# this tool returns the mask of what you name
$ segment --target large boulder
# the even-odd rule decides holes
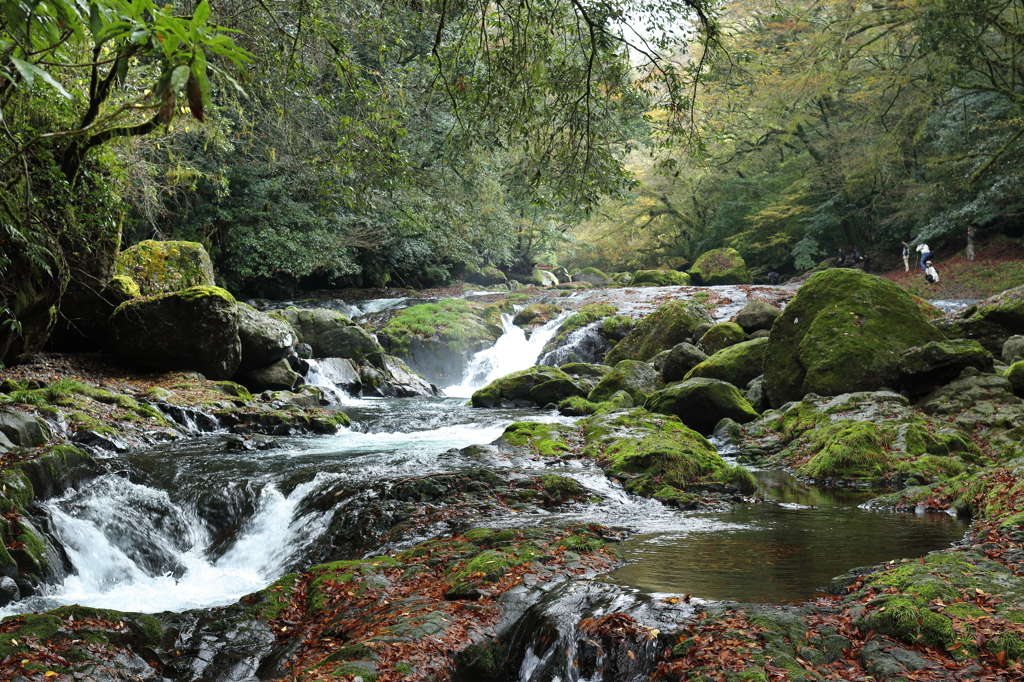
[[[676,345],[667,352],[662,364],[662,379],[666,384],[683,380],[688,372],[701,363],[708,359],[708,355],[692,344],[684,342]]]
[[[664,304],[637,324],[633,330],[609,352],[604,363],[613,366],[625,359],[644,361],[689,339],[698,325],[702,323],[712,323],[713,319],[705,308],[696,302],[676,300]]]
[[[298,337],[298,342],[310,344],[313,358],[322,358],[335,357],[352,359],[359,363],[370,354],[383,352],[383,349],[372,336],[344,315],[331,310],[319,309],[306,310],[293,308],[288,308],[275,313],[290,325]]]
[[[431,397],[444,395],[439,389],[407,366],[400,358],[380,353],[367,357],[368,363],[358,368],[363,396],[382,397]]]
[[[1024,361],[1018,361],[1009,366],[1005,374],[1005,378],[1010,382],[1012,390],[1015,396],[1024,398]]]
[[[735,321],[747,334],[762,330],[770,330],[776,318],[780,316],[782,311],[774,305],[759,299],[754,299],[747,303],[736,316]]]
[[[689,275],[683,272],[672,270],[644,270],[633,273],[628,283],[628,286],[685,286],[691,284],[691,279]]]
[[[746,339],[746,333],[737,323],[728,321],[715,324],[702,335],[696,345],[702,351],[707,354],[712,355],[729,346],[742,342]]]
[[[963,370],[968,367],[973,367],[982,372],[993,372],[993,356],[976,341],[957,339],[953,340],[931,342],[921,347],[914,347],[905,352],[899,359],[899,369],[902,375],[901,386],[909,394],[913,396],[924,395],[939,386],[945,385],[960,376]]]
[[[13,410],[0,410],[0,434],[12,445],[24,447],[35,447],[43,445],[47,442],[49,435],[49,429],[44,422],[28,414]],[[2,450],[4,444],[0,442],[0,450]]]
[[[590,392],[586,398],[592,402],[602,402],[608,400],[619,391],[625,391],[633,400],[635,404],[642,404],[650,394],[662,387],[662,380],[658,371],[650,365],[644,362],[625,360],[616,365],[612,370],[605,375]]]
[[[1024,286],[1019,286],[970,306],[934,323],[950,338],[964,338],[977,340],[989,351],[994,354],[1001,354],[1004,343],[1012,336],[1024,334]]]
[[[197,286],[212,286],[215,282],[212,262],[204,247],[197,242],[146,240],[121,252],[115,259],[115,274],[129,277],[136,282],[143,296],[180,291]]]
[[[758,415],[744,397],[740,390],[733,385],[716,379],[695,378],[678,383],[652,394],[645,403],[645,407],[648,411],[677,416],[686,425],[704,435],[710,435],[721,419],[729,418],[739,423],[746,423],[757,419]]]
[[[507,279],[505,274],[497,268],[492,266],[485,266],[478,269],[473,268],[465,278],[467,282],[483,286],[492,286],[506,283]]]
[[[273,391],[291,391],[303,382],[301,375],[294,371],[286,359],[280,359],[268,366],[254,368],[244,372],[241,378],[241,383],[252,392],[256,393],[268,390]]]
[[[130,300],[118,306],[110,318],[109,347],[118,358],[132,364],[158,370],[194,370],[213,380],[229,379],[234,375],[241,361],[241,343],[239,338],[238,305],[230,293],[217,287],[199,286],[183,291]]]
[[[700,255],[689,271],[690,277],[694,284],[704,286],[749,284],[751,279],[742,256],[734,249],[726,248],[708,251]]]
[[[587,394],[586,386],[574,381],[569,375],[559,369],[545,366],[536,366],[500,377],[472,394],[471,400],[473,407],[531,406],[544,405],[574,396],[581,397]]]
[[[943,340],[943,335],[920,310],[911,297],[894,283],[854,269],[837,268],[817,273],[806,282],[773,325],[764,359],[764,385],[770,405],[777,407],[811,393],[827,396],[896,386],[900,378],[899,361],[902,353],[912,347]]]
[[[1004,343],[1002,349],[1002,361],[1008,365],[1024,359],[1024,335],[1016,335],[1008,338]]]
[[[595,268],[588,267],[572,275],[572,282],[583,282],[597,286],[603,286],[614,283],[611,277],[605,273]]]
[[[699,378],[707,378],[725,381],[741,389],[746,389],[749,383],[763,373],[763,359],[768,341],[765,337],[736,344],[719,351],[694,367],[685,375],[684,379]]]
[[[239,320],[239,337],[242,347],[242,355],[240,367],[242,371],[265,367],[287,356],[289,349],[298,342],[297,335],[289,324],[279,317],[275,317],[259,311],[246,304],[238,304]]]

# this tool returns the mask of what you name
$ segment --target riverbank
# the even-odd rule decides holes
[[[944,258],[934,257],[933,262],[940,276],[939,284],[930,284],[926,282],[915,258],[911,258],[910,272],[905,272],[900,264],[899,268],[881,275],[915,295],[932,300],[983,299],[1005,290],[1024,285],[1024,246],[1019,241],[1000,238],[977,246],[974,261],[968,261],[964,250]]]

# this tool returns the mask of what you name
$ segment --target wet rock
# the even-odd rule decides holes
[[[381,368],[387,384],[389,394],[399,398],[414,397],[434,397],[444,395],[442,390],[422,377],[397,357],[385,354],[378,357],[374,356],[369,357]]]
[[[701,363],[708,359],[708,355],[692,344],[684,342],[676,345],[666,353],[662,368],[662,379],[666,384],[683,380],[688,372]]]
[[[76,445],[86,446],[110,452],[115,452],[122,453],[130,450],[128,444],[123,440],[112,434],[102,433],[93,430],[77,432],[71,439]]]
[[[661,388],[662,384],[661,376],[656,369],[646,363],[629,360],[622,360],[610,372],[606,374],[588,394],[587,399],[592,402],[601,402],[607,400],[615,393],[621,391],[628,393],[635,403],[643,403],[651,393]]]
[[[272,391],[290,391],[303,382],[303,377],[293,370],[287,359],[281,359],[268,366],[249,370],[242,375],[242,383],[252,392]]]
[[[288,323],[296,334],[298,342],[308,344],[313,358],[323,358],[336,357],[353,359],[358,363],[369,354],[383,350],[373,337],[345,316],[332,310],[320,309],[306,310],[294,308],[287,308],[273,313]]]
[[[735,321],[747,334],[762,330],[770,330],[774,322],[782,313],[779,308],[765,301],[754,299],[745,305],[736,316]]]
[[[497,268],[492,266],[485,266],[469,273],[465,278],[467,282],[487,287],[506,283],[507,279],[505,274]]]
[[[1005,364],[1010,365],[1024,359],[1024,335],[1015,335],[1007,339],[1003,345],[1001,358]]]
[[[588,391],[598,384],[600,379],[609,373],[612,369],[605,365],[590,363],[569,363],[558,367],[577,382],[587,387]]]
[[[533,387],[530,391],[530,397],[537,405],[542,406],[558,403],[566,398],[575,397],[582,397],[587,395],[587,389],[571,378],[560,378],[541,383]]]
[[[876,639],[867,643],[861,650],[859,656],[860,661],[866,672],[879,679],[903,674],[925,668],[938,668],[938,665],[909,650],[895,646],[885,646]]]
[[[900,356],[898,367],[902,375],[900,383],[902,388],[912,396],[922,395],[957,378],[965,368],[972,367],[982,372],[991,372],[993,368],[993,356],[976,341],[970,340],[933,341],[921,347],[910,348]]]
[[[942,334],[929,321],[906,292],[887,280],[857,270],[836,268],[814,274],[802,287],[773,325],[764,359],[764,382],[770,405],[777,407],[808,394],[831,395],[896,386],[900,377],[899,364],[900,355],[909,348],[943,340]]]
[[[135,282],[144,296],[182,291],[197,286],[214,286],[215,282],[212,262],[204,247],[197,242],[145,240],[121,252],[115,259],[115,273],[129,278]]]
[[[287,356],[291,348],[297,342],[297,336],[291,326],[279,318],[261,312],[245,304],[238,304],[239,326],[238,331],[242,353],[239,371],[246,371],[265,367]]]
[[[706,332],[714,326],[714,322],[703,322],[696,327],[693,332],[692,341],[693,344],[697,344]]]
[[[5,606],[12,602],[21,599],[21,594],[20,589],[15,581],[12,577],[4,575],[3,577],[0,577],[0,607]]]
[[[654,393],[648,398],[645,406],[649,411],[677,416],[684,424],[702,434],[710,434],[721,419],[729,418],[741,423],[746,423],[757,419],[757,414],[736,387],[726,382],[713,379],[695,378],[674,385]]]
[[[982,374],[974,368],[966,368],[959,378],[928,396],[921,409],[927,415],[954,415],[975,408],[981,403],[1020,403],[1021,399],[1014,396],[1012,383],[1007,377],[991,374]]]
[[[725,348],[746,340],[746,334],[740,326],[733,322],[723,322],[714,325],[705,332],[697,343],[697,347],[706,354],[712,355]]]
[[[0,431],[7,439],[9,444],[24,447],[37,447],[45,444],[50,436],[50,429],[44,422],[28,414],[14,410],[0,410]]]
[[[213,380],[229,379],[234,375],[241,361],[241,344],[238,333],[238,306],[230,293],[217,287],[203,286],[151,297],[132,300],[119,306],[110,318],[109,339],[111,350],[126,362],[142,367],[160,370],[194,370]]]
[[[10,451],[17,447],[1,430],[0,432],[0,453],[5,453]]]
[[[716,379],[730,383],[738,388],[745,389],[750,382],[763,374],[763,358],[768,343],[768,339],[757,339],[749,341],[744,341],[720,350],[695,366],[685,375],[684,379],[701,378]]]
[[[307,343],[298,343],[295,347],[297,358],[304,360],[308,360],[313,358],[313,350],[311,345]]]
[[[688,272],[694,284],[702,286],[730,285],[749,284],[751,279],[742,256],[734,249],[726,248],[708,251],[700,255]]]
[[[763,376],[759,376],[747,383],[745,396],[744,397],[747,401],[758,413],[762,413],[770,409],[770,404],[768,403],[764,388]]]
[[[584,269],[572,275],[572,282],[582,282],[597,286],[603,286],[612,283],[612,279],[605,273],[595,268],[584,268]]]
[[[688,286],[691,282],[690,276],[686,273],[673,270],[645,270],[634,272],[629,281],[628,286],[636,287],[643,286]]]
[[[1004,292],[959,311],[934,323],[950,338],[962,338],[978,340],[992,354],[1000,354],[1005,343],[1011,336],[1024,334],[1024,285]]]
[[[676,300],[664,304],[637,324],[633,330],[609,352],[604,363],[613,366],[624,359],[645,361],[664,350],[670,349],[680,343],[687,341],[699,324],[712,321],[710,315],[704,307],[692,301],[680,301]]]

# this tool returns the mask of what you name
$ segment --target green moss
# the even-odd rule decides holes
[[[554,474],[547,474],[539,477],[539,481],[547,493],[553,497],[565,499],[575,497],[585,490],[573,479]]]
[[[446,299],[439,302],[413,306],[402,311],[388,322],[381,331],[392,340],[392,349],[399,355],[408,354],[414,337],[418,336],[427,339],[436,339],[447,344],[456,352],[467,352],[485,344],[489,345],[496,339],[500,329],[487,322],[483,307],[462,299]]]
[[[752,473],[744,467],[740,466],[733,466],[726,464],[721,468],[712,473],[707,480],[736,486],[742,493],[747,494],[753,493],[758,488],[756,480]]]
[[[628,286],[685,286],[690,284],[690,276],[686,273],[673,270],[646,270],[635,272],[629,280]]]
[[[750,277],[743,259],[739,252],[731,248],[722,248],[705,252],[700,255],[690,269],[689,273],[695,284],[704,286],[750,284]]]
[[[604,363],[613,366],[625,359],[645,361],[662,351],[667,350],[691,337],[697,326],[703,323],[712,322],[712,318],[703,307],[690,301],[675,300],[664,304],[637,324],[633,330],[609,352]]]
[[[814,432],[810,446],[811,451],[815,453],[808,462],[799,469],[800,474],[816,478],[836,477],[841,478],[869,478],[883,473],[888,462],[886,447],[876,424],[872,422],[850,422],[846,421],[828,425]]]
[[[289,607],[294,590],[295,584],[299,577],[298,573],[291,573],[283,576],[263,590],[243,598],[242,602],[248,604],[246,612],[249,617],[267,621],[273,620]]]
[[[142,295],[139,285],[131,278],[125,275],[116,275],[107,283],[107,288],[119,296],[126,299],[136,298]]]
[[[574,431],[571,427],[565,425],[534,422],[517,422],[508,426],[503,434],[503,438],[510,444],[519,447],[528,447],[544,456],[557,456],[570,451],[571,447],[566,440],[566,436]]]
[[[573,331],[606,317],[612,316],[619,310],[615,304],[598,302],[585,305],[580,308],[561,323],[554,338],[545,346],[545,352],[562,344],[568,335]]]
[[[118,254],[115,264],[116,274],[130,277],[141,286],[142,293],[147,295],[177,291],[195,286],[213,284],[213,268],[209,257],[202,245],[195,242],[146,240]]]
[[[530,563],[539,558],[542,554],[541,550],[531,544],[519,547],[508,547],[490,550],[484,550],[469,560],[460,568],[452,572],[449,577],[450,588],[448,592],[453,595],[461,595],[468,594],[476,585],[485,585],[498,579],[502,576],[511,568],[524,563]]]

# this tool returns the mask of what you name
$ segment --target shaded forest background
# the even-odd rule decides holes
[[[0,187],[0,323],[22,334],[39,317],[48,334],[58,307],[102,288],[116,249],[147,238],[196,240],[208,247],[224,286],[245,295],[285,296],[300,288],[445,285],[473,266],[491,262],[513,273],[537,262],[612,271],[683,266],[708,248],[737,248],[755,273],[806,271],[843,246],[897,253],[899,242],[961,240],[967,227],[1019,236],[1024,144],[1024,0],[898,0],[866,3],[843,0],[550,0],[505,4],[478,0],[206,2],[158,6],[146,0],[36,3],[3,1],[0,22]]]

